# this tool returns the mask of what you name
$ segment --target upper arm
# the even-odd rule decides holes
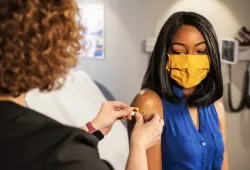
[[[225,147],[224,162],[222,168],[224,170],[228,170],[228,157],[227,153],[226,140],[226,116],[223,103],[219,100],[214,103],[216,110],[218,114],[218,115],[220,130],[222,134],[223,139]]]
[[[144,115],[146,114],[155,113],[159,114],[162,119],[163,117],[163,109],[161,100],[157,93],[151,90],[143,90],[135,97],[131,104],[132,107],[138,107],[141,114],[142,113]],[[158,142],[158,143],[147,150],[147,157],[149,170],[161,170],[162,168],[161,147],[161,141]],[[134,118],[133,120],[128,122],[128,130],[129,138],[132,131],[135,122]]]

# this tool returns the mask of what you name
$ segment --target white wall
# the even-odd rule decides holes
[[[143,50],[143,41],[147,38],[152,37],[157,35],[160,28],[170,14],[176,11],[187,10],[198,12],[206,17],[212,22],[219,37],[232,37],[242,25],[250,26],[250,13],[249,9],[250,5],[250,1],[246,0],[156,0],[98,0],[106,5],[106,59],[102,61],[94,60],[81,60],[78,69],[82,69],[89,73],[93,79],[101,83],[109,89],[117,99],[130,103],[134,96],[140,90],[141,82],[147,66],[149,57]],[[246,110],[239,114],[227,113],[227,124],[228,146],[230,170],[246,170],[250,169],[250,133],[248,133],[250,126],[250,115]],[[235,104],[239,99],[240,91],[242,84],[242,80],[244,68],[244,63],[240,63],[234,67],[235,72],[234,77],[235,86],[233,90],[235,99]],[[227,75],[228,71],[224,64],[223,69],[224,74]],[[83,0],[79,2],[84,2]]]

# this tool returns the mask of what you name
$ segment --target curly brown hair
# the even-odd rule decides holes
[[[75,66],[77,59],[76,54],[80,48],[79,41],[81,37],[79,33],[80,29],[76,22],[76,16],[78,12],[77,6],[74,0],[0,0],[0,95],[10,95],[16,97],[34,88],[38,88],[42,91],[49,91],[53,89],[61,87],[63,82],[59,81],[60,77],[64,79],[70,68]]]

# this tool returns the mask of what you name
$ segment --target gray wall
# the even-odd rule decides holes
[[[83,69],[95,80],[107,87],[117,99],[125,102],[130,103],[134,96],[139,92],[142,79],[148,63],[149,55],[143,52],[143,41],[147,38],[157,36],[159,29],[169,15],[175,11],[186,10],[190,10],[198,12],[207,17],[213,24],[219,37],[232,37],[242,25],[250,26],[250,21],[249,19],[250,13],[249,9],[250,5],[250,1],[246,0],[202,0],[123,0],[98,0],[105,4],[106,10],[106,57],[104,61],[92,60],[81,60],[77,69]],[[227,113],[227,131],[229,159],[230,170],[250,170],[250,115],[249,111],[244,111],[238,114]],[[235,85],[233,89],[235,104],[239,101],[240,94],[245,63],[239,63],[233,67],[234,71],[233,79]],[[223,71],[225,77],[228,73],[227,66],[223,64]],[[227,93],[224,94],[226,99]],[[225,85],[225,92],[227,90]],[[81,2],[86,2],[81,0]]]

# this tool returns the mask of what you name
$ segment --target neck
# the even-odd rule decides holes
[[[0,101],[10,101],[15,103],[24,107],[27,107],[25,99],[26,93],[22,93],[21,95],[17,97],[9,96],[0,96]]]
[[[183,91],[186,96],[189,96],[195,92],[196,88],[197,87],[193,87],[189,88],[184,88]]]

